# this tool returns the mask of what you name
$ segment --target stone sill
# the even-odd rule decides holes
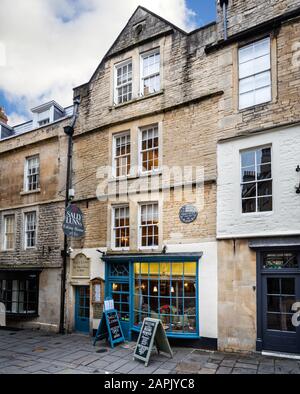
[[[24,191],[20,193],[21,196],[25,196],[34,194],[38,194],[41,193],[41,189],[36,189],[38,190],[28,191],[24,192],[26,191]]]
[[[159,96],[164,94],[164,90],[161,90],[161,91],[154,93],[146,95],[148,96],[139,97],[125,103],[119,104],[112,106],[109,107],[109,111],[113,111],[111,110],[122,108],[128,106],[128,105],[136,103],[147,99]]]

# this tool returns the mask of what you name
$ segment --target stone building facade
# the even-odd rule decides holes
[[[63,246],[62,224],[64,216],[64,203],[66,168],[67,139],[62,128],[69,124],[72,113],[72,108],[63,109],[59,118],[55,120],[50,114],[59,105],[52,102],[43,106],[33,114],[33,121],[13,128],[6,125],[11,131],[11,135],[0,140],[0,284],[0,296],[6,307],[8,326],[19,328],[23,327],[41,329],[48,331],[58,332],[60,319],[61,269],[62,260],[61,253]]]
[[[235,234],[230,209],[239,209],[231,206],[233,197],[227,186],[225,160],[232,166],[230,148],[235,138],[251,136],[254,147],[260,146],[260,135],[268,131],[275,133],[299,121],[299,70],[297,66],[300,4],[296,0],[260,2],[227,1],[227,40],[224,34],[223,11],[218,5],[218,17],[216,22],[187,34],[148,10],[139,7],[102,61],[89,82],[75,90],[75,95],[81,97],[80,115],[74,138],[76,201],[86,215],[87,230],[85,239],[74,244],[73,258],[82,252],[90,262],[90,278],[105,282],[105,296],[114,298],[128,337],[139,331],[141,318],[147,316],[161,317],[169,336],[225,350],[252,351],[264,347],[262,337],[262,318],[257,313],[261,290],[256,261],[255,243],[248,244],[258,235],[254,232],[244,235],[239,224]],[[150,204],[155,209],[158,231],[150,247],[144,249],[142,241],[141,207]],[[157,138],[156,163],[148,173],[140,170],[144,130],[154,130]],[[172,305],[173,297],[185,301],[185,293],[172,286],[172,281],[178,285],[177,264],[182,264],[188,272],[194,262],[198,266],[194,275],[183,276],[183,287],[194,281],[195,292],[187,292],[190,298],[197,297],[195,307],[186,299],[187,310],[181,305]],[[178,196],[176,177],[170,179],[168,193],[164,183],[174,168],[181,173],[192,167],[201,171],[201,178],[192,178],[190,191]],[[73,301],[76,296],[76,286],[89,286],[88,278],[76,281],[69,273],[69,329],[73,328],[76,320]],[[275,233],[271,230],[262,235],[270,237],[270,245],[286,233],[280,220]],[[253,214],[252,229],[269,226],[266,216]],[[264,83],[243,64],[242,55],[263,73]],[[296,137],[288,139],[286,150],[294,166]],[[198,214],[191,223],[186,223],[180,212],[187,207]],[[89,330],[96,329],[101,316],[91,308]],[[288,186],[293,194],[296,175],[295,171]],[[143,62],[150,57],[153,76]],[[118,157],[118,145],[124,148],[123,157]],[[296,208],[297,200],[294,194],[290,206]],[[265,52],[255,58],[257,49]],[[241,184],[235,187],[239,198]],[[262,64],[254,62],[264,55]],[[295,226],[290,235],[299,234]],[[120,226],[119,214],[125,215]],[[116,248],[116,234],[122,235],[118,240]],[[288,128],[286,134],[295,135]],[[161,309],[161,301],[168,307]],[[228,212],[223,209],[228,202]]]

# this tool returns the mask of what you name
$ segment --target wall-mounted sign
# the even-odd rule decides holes
[[[196,207],[191,205],[184,205],[180,210],[179,216],[182,223],[188,224],[192,223],[197,220],[198,215],[198,211]]]
[[[64,233],[67,237],[74,238],[81,238],[84,236],[85,232],[83,221],[83,214],[79,208],[75,205],[71,203],[66,210],[65,215],[65,219],[63,225],[63,229]]]
[[[90,259],[85,256],[83,253],[79,254],[73,259],[72,264],[72,277],[78,279],[89,279],[90,277]]]

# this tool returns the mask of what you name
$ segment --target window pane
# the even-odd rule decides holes
[[[243,213],[251,213],[256,212],[256,199],[247,199],[242,201],[242,209]]]
[[[267,196],[272,195],[272,181],[268,181],[266,182],[259,182],[258,185],[258,196]]]
[[[256,181],[256,170],[254,166],[252,167],[247,167],[242,169],[242,183],[246,183]]]
[[[273,210],[273,206],[272,197],[261,197],[259,198],[258,199],[258,212],[269,212]]]
[[[249,166],[255,167],[255,151],[246,151],[248,152],[243,152],[241,153],[242,163],[242,167],[251,167]]]
[[[256,197],[256,183],[249,183],[251,184],[246,184],[242,186],[242,196],[243,198],[247,198]]]
[[[243,94],[240,94],[240,109],[243,109],[249,107],[254,106],[255,102],[255,98],[254,91],[251,92]]]
[[[259,104],[264,103],[270,101],[271,101],[271,89],[270,87],[266,87],[255,91],[255,104]]]

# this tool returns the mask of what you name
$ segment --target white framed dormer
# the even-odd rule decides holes
[[[138,210],[138,244],[139,250],[156,250],[159,248],[160,240],[160,209],[158,200],[151,202],[140,202]]]
[[[121,204],[119,205],[112,206],[111,215],[111,246],[112,250],[117,251],[130,251],[130,209],[129,204]]]
[[[133,99],[133,62],[132,57],[120,63],[114,64],[114,95],[113,93],[114,101],[114,105],[120,105],[128,102]]]
[[[160,173],[162,166],[162,123],[156,123],[148,126],[139,127],[138,132],[138,161],[139,175],[154,175]]]
[[[33,114],[33,129],[43,127],[49,124],[54,122],[59,119],[65,116],[65,109],[59,105],[59,104],[54,101],[50,101],[52,102],[49,102],[34,108],[30,110]]]
[[[131,134],[130,130],[113,135],[112,148],[112,174],[113,178],[118,179],[125,179],[131,175]]]
[[[161,59],[160,48],[157,48],[140,54],[140,96],[143,97],[147,96],[151,94],[157,93],[161,91]]]

